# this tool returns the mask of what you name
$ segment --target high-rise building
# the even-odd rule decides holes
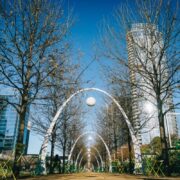
[[[14,97],[12,96],[5,96],[1,95],[0,98],[0,151],[12,151],[15,147],[17,137],[18,123],[18,115],[14,108],[6,103],[6,100],[11,99],[11,103]]]
[[[4,93],[0,95],[0,153],[3,153],[8,154],[12,153],[15,148],[17,140],[19,125],[19,116],[17,112],[14,108],[12,108],[14,107],[6,102],[17,103],[20,99],[11,92],[12,93],[8,93],[4,91]],[[28,139],[29,138],[28,133],[29,133],[28,128],[28,114],[27,114],[25,122],[24,139],[23,139],[25,146],[25,154],[27,153]]]
[[[163,44],[162,35],[158,30],[158,29],[155,25],[149,24],[137,23],[139,24],[133,24],[130,31],[127,34],[128,54],[128,58],[130,70],[130,80],[132,85],[131,90],[132,88],[132,104],[133,124],[139,140],[141,144],[148,144],[155,136],[160,136],[158,116],[158,112],[156,103],[155,94],[149,78],[149,74],[145,74],[153,72],[153,65],[157,66],[158,59],[160,55],[160,50]],[[177,134],[177,126],[176,117],[171,115],[167,114],[165,118],[165,127],[167,135],[172,134]],[[166,81],[166,79],[168,72],[168,68],[164,68],[167,66],[166,57],[163,55],[160,67],[164,70],[162,81]],[[169,91],[171,94],[167,99],[165,104],[163,108],[167,110],[169,106],[173,107],[172,93]],[[161,71],[161,69],[158,70]]]

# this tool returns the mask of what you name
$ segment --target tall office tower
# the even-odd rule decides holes
[[[153,70],[153,65],[158,67],[158,59],[160,55],[160,49],[163,45],[162,34],[160,33],[155,25],[149,24],[137,23],[139,24],[133,24],[130,31],[127,34],[128,56],[129,65],[130,69],[130,80],[132,85],[131,90],[132,88],[132,106],[133,122],[134,128],[137,134],[137,136],[141,144],[147,144],[155,137],[160,135],[158,117],[158,113],[156,103],[155,94],[149,78],[150,75]],[[165,127],[167,135],[172,134],[177,134],[177,126],[176,117],[171,115],[165,116]],[[168,74],[168,70],[167,66],[166,57],[163,55],[161,63],[159,66],[164,70],[159,69],[159,71],[164,72],[163,76],[162,81],[166,81],[166,78]],[[163,108],[167,110],[169,106],[173,107],[172,92],[169,91],[169,95]]]
[[[0,95],[0,151],[6,151],[6,152],[10,151],[10,152],[14,149],[16,142],[17,137],[18,123],[18,115],[14,108],[6,103],[6,100],[11,99],[11,103],[13,99],[13,96],[8,96]]]
[[[6,89],[4,92],[0,92],[1,93],[0,98],[0,153],[11,154],[15,148],[17,140],[18,131],[19,127],[19,116],[16,110],[9,104],[6,102],[17,103],[18,103],[19,99],[18,97],[14,95],[15,94],[10,91],[6,91]],[[28,115],[26,116],[25,125],[24,136],[24,140],[23,140],[26,147],[25,148],[25,154],[27,153],[28,139],[29,138],[28,133]]]

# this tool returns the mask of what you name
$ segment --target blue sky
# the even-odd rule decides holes
[[[74,48],[82,51],[84,55],[80,61],[85,67],[93,58],[94,53],[93,48],[93,43],[97,41],[98,37],[98,33],[99,27],[98,27],[104,17],[112,16],[113,10],[120,4],[125,1],[121,0],[65,0],[65,9],[68,9],[68,6],[73,8],[76,22],[72,30],[71,37]],[[100,71],[100,64],[96,61],[91,64],[91,66],[84,72],[82,77],[85,82],[89,80],[93,81],[93,86],[103,89],[107,89],[107,83],[103,78],[102,80],[102,75]],[[99,93],[88,93],[88,96],[93,96],[98,100],[96,108],[90,109],[85,118],[89,122],[91,122],[90,128],[92,128],[94,121],[96,117],[95,111],[98,107],[102,106],[103,98]],[[31,133],[29,145],[28,153],[39,153],[39,149],[41,144],[41,142],[36,134]],[[90,85],[86,84],[83,86],[87,87]]]
[[[118,5],[118,4],[122,2],[121,0],[65,0],[65,9],[71,8],[72,6],[74,13],[76,22],[72,30],[71,37],[73,44],[74,48],[82,51],[84,55],[80,61],[86,66],[92,59],[94,54],[93,47],[93,43],[97,41],[98,35],[98,24],[102,21],[103,17],[106,17],[112,15],[113,11]],[[82,77],[84,81],[93,80],[93,86],[99,88],[106,89],[106,81],[102,80],[102,75],[100,72],[100,68],[98,62],[95,61],[83,74]],[[94,96],[97,100],[96,108],[89,109],[89,113],[84,117],[90,124],[89,128],[92,130],[96,115],[95,113],[96,109],[102,105],[103,97],[100,93],[92,92],[86,95],[85,97]],[[39,153],[40,146],[42,141],[42,137],[38,137],[35,133],[31,132],[30,136],[28,153]],[[86,87],[90,86],[87,83]]]
[[[83,53],[84,55],[81,60],[82,64],[86,65],[93,59],[94,55],[93,44],[97,41],[98,37],[99,25],[104,17],[106,17],[112,15],[113,11],[118,5],[118,4],[122,2],[121,0],[69,0],[69,6],[73,8],[76,20],[75,25],[72,30],[72,36],[73,44],[75,48],[80,49]],[[105,88],[106,85],[105,82],[102,82],[102,74],[100,74],[100,71],[98,62],[93,62],[91,66],[84,72],[83,77],[86,80],[93,79],[94,85],[94,86],[98,87]]]

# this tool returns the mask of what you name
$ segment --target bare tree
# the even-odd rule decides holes
[[[168,146],[165,129],[165,117],[168,112],[179,107],[180,103],[178,102],[173,104],[172,100],[172,96],[178,96],[180,80],[179,71],[180,64],[179,57],[179,47],[178,45],[180,29],[179,24],[179,16],[178,12],[179,8],[178,1],[156,1],[148,0],[146,1],[137,1],[131,6],[127,3],[124,4],[117,9],[115,13],[115,21],[111,24],[106,23],[106,24],[102,26],[104,33],[101,38],[103,45],[101,51],[105,57],[113,60],[120,65],[121,68],[124,67],[130,71],[131,76],[128,81],[122,77],[120,72],[118,77],[121,83],[129,83],[132,89],[132,96],[133,94],[137,97],[139,93],[143,101],[143,96],[147,101],[151,101],[157,109],[157,117],[160,129],[161,143],[163,149],[162,154],[164,161],[164,165],[168,167],[169,163],[168,154]],[[152,99],[145,98],[144,94],[150,97],[152,97]],[[137,28],[135,31],[135,24],[133,30],[133,25],[136,22]],[[126,51],[127,44],[128,41],[128,56]],[[129,64],[127,59],[129,55]],[[136,89],[136,92],[133,90]],[[118,75],[117,71],[116,75]]]
[[[62,57],[57,56],[55,61],[56,65],[56,69],[46,80],[44,84],[43,93],[38,96],[39,100],[34,101],[34,109],[35,115],[32,115],[33,122],[32,127],[33,131],[43,136],[45,135],[53,118],[58,110],[65,100],[67,100],[70,95],[79,88],[80,79],[77,80],[77,75],[79,66],[75,64],[71,64],[69,57],[65,52]],[[74,101],[71,101],[62,113],[59,118],[54,128],[50,138],[51,145],[50,166],[50,173],[53,173],[53,162],[55,146],[62,150],[63,163],[63,167],[62,172],[65,172],[65,159],[69,149],[70,143],[71,145],[74,138],[72,138],[77,136],[76,133],[80,133],[80,129],[82,129],[82,125],[79,120],[82,114],[80,103],[80,99],[75,98]],[[58,63],[59,59],[64,61],[60,66]]]
[[[56,69],[56,66],[52,66],[53,56],[54,53],[60,53],[67,48],[61,43],[65,40],[70,28],[72,24],[72,18],[70,14],[66,19],[64,13],[61,2],[51,2],[47,0],[30,0],[26,1],[20,0],[1,0],[0,3],[1,10],[0,11],[0,19],[1,23],[0,32],[0,75],[1,73],[0,84],[4,87],[10,87],[17,93],[20,100],[19,104],[8,101],[17,111],[19,115],[19,127],[15,157],[15,160],[23,151],[23,141],[25,125],[25,121],[28,111],[29,106],[36,97],[43,85],[44,80]]]
[[[118,154],[119,148],[120,148],[124,145],[127,145],[129,151],[128,156],[129,154],[129,172],[133,173],[132,172],[132,154],[131,139],[128,127],[127,126],[121,113],[115,104],[111,103],[110,103],[103,112],[105,112],[99,115],[98,128],[101,134],[106,141],[113,155],[114,160],[122,160],[123,158],[120,159],[120,155]],[[111,86],[111,93],[116,99],[122,107],[126,113],[130,121],[132,122],[132,105],[131,100],[132,102],[130,88],[126,83],[126,87],[121,84],[118,84],[118,83],[113,86]],[[107,75],[108,79],[112,78],[112,76]],[[106,114],[104,116],[100,115],[102,114]]]

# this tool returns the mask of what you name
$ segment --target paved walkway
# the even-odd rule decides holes
[[[124,180],[131,179],[135,180],[139,178],[135,178],[135,176],[123,175],[116,175],[105,173],[77,173],[79,174],[75,174],[59,175],[50,175],[42,177],[30,178],[27,180],[54,180],[52,179],[57,180]]]
[[[28,178],[28,180],[128,180],[126,179],[133,180],[143,180],[154,179],[154,178],[149,178],[141,176],[127,175],[117,174],[99,173],[80,173],[76,174],[60,175],[51,175],[39,177],[33,178]],[[169,180],[173,179],[180,180],[180,178],[161,178],[159,179]]]

